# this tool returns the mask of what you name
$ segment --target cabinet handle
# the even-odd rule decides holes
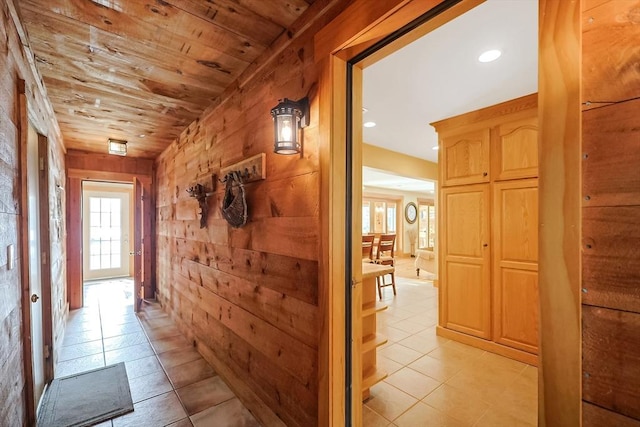
[[[488,243],[484,243],[483,246],[484,247],[488,247]]]
[[[483,174],[483,177],[486,177],[488,174],[488,172],[483,172],[482,176]]]

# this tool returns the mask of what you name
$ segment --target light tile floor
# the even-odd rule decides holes
[[[428,279],[429,275],[421,271],[420,278],[416,277],[412,259],[399,259],[396,268],[397,297],[389,286],[383,289],[383,298],[389,308],[378,314],[378,331],[388,337],[388,343],[378,350],[378,363],[389,375],[384,381],[371,388],[371,398],[363,404],[364,427],[393,426],[403,427],[442,426],[514,427],[537,426],[537,368],[453,341],[436,336],[435,327],[437,320],[437,290]]]
[[[390,339],[378,352],[378,363],[390,374],[384,381],[371,388],[371,397],[363,406],[364,427],[391,426],[465,426],[492,427],[533,426],[537,425],[537,368],[435,336],[437,309],[437,290],[428,279],[429,275],[421,271],[420,278],[416,278],[411,258],[398,261],[396,273],[398,295],[394,297],[391,287],[384,288],[384,299],[390,308],[379,314],[378,329]],[[85,286],[85,308],[70,312],[63,349],[56,370],[56,378],[122,361],[126,366],[135,408],[134,412],[100,424],[101,427],[140,426],[238,426],[251,427],[259,424],[194,348],[182,336],[171,320],[157,304],[146,304],[138,317],[133,313],[132,283],[130,279],[115,279],[110,281],[88,282]]]
[[[131,278],[86,282],[84,288],[85,307],[71,312],[68,319],[66,333],[55,375],[61,377],[123,361],[125,363],[135,411],[99,424],[100,427],[142,426],[156,427],[163,426],[182,427],[193,426],[197,427],[224,426],[250,427],[259,426],[258,422],[190,343],[185,340],[169,318],[157,304],[145,304],[137,317],[133,311],[133,283]]]

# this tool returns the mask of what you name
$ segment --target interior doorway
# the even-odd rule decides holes
[[[366,105],[366,96],[362,96],[362,83],[366,78],[366,73],[363,72],[364,69],[374,64],[378,59],[374,59],[367,61],[367,56],[375,54],[374,48],[370,50],[372,51],[360,58],[354,58],[348,64],[354,68],[347,68],[347,76],[351,77],[352,86],[350,90],[348,88],[347,93],[351,93],[351,98],[348,102],[348,107],[352,109],[351,114],[347,113],[347,117],[352,120],[352,134],[351,149],[353,152],[351,160],[353,168],[352,172],[354,176],[351,188],[347,187],[347,192],[351,194],[351,197],[355,200],[362,187],[360,177],[357,177],[357,173],[361,168],[362,164],[357,163],[363,158],[357,152],[363,142],[369,142],[364,138],[362,138],[362,130],[357,128],[360,126],[359,119],[363,117],[359,112],[361,111],[366,112],[366,120],[368,121],[374,119],[371,114],[373,110],[370,105]],[[435,246],[437,245],[437,238],[435,234],[435,208],[432,202],[430,207],[425,203],[421,210],[421,221],[420,227],[423,234],[423,242],[418,243],[425,249],[429,249],[433,251]],[[398,371],[399,374],[406,370],[405,374],[400,375],[394,374],[395,378],[391,381],[384,380],[382,373],[376,373],[381,382],[384,381],[395,386],[396,387],[391,387],[385,386],[381,388],[380,395],[382,399],[394,400],[396,402],[398,401],[391,396],[397,394],[397,389],[403,389],[403,386],[399,385],[403,380],[399,379],[402,375],[411,376],[408,372],[413,372],[412,370],[419,370],[418,365],[414,366],[406,365],[399,370]],[[365,375],[363,382],[363,384],[370,385],[370,381],[367,381],[366,373],[359,372],[357,363],[354,363],[354,368],[352,372],[352,383],[356,392],[353,394],[354,398],[353,404],[354,406],[353,411],[355,415],[355,419],[358,420],[359,416],[357,406],[359,403],[358,382],[354,378],[359,375]],[[377,406],[378,407],[385,411],[385,415],[386,419],[378,419],[369,411],[367,407],[363,408],[362,416],[369,419],[369,421],[376,418],[376,422],[393,422],[397,420],[399,415],[396,415],[394,411],[387,411],[388,407],[387,402],[384,402]],[[423,344],[426,346],[433,344],[433,343],[428,344],[422,340],[431,338],[424,335],[419,337],[416,335],[415,337],[407,338],[412,340],[411,344],[406,346],[410,349],[403,352],[405,354],[399,354],[398,359],[392,360],[396,363],[402,363],[401,360],[409,355],[411,350],[416,350],[410,345],[419,346]],[[431,406],[427,405],[415,411],[407,417],[411,418],[411,417],[418,413],[431,414],[431,416],[436,417],[443,415],[433,408],[438,406],[436,400],[437,399],[432,399]],[[484,107],[490,106],[506,100],[529,94],[532,92],[526,91],[528,92],[516,94],[511,98],[504,99],[483,105],[475,105],[471,106],[466,110],[455,112],[447,111],[452,116]],[[450,384],[445,384],[449,378],[435,378],[441,381],[440,389],[445,390],[441,394],[454,394],[453,389]],[[356,205],[352,203],[351,207],[353,210],[351,214],[347,213],[347,218],[357,219],[359,217]],[[537,371],[532,373],[525,374],[529,376],[528,381],[537,385]],[[536,401],[536,408],[530,408],[534,415],[537,411],[537,389],[528,394],[533,396],[533,400]],[[468,352],[473,352],[477,349],[461,345],[456,349]],[[426,395],[422,395],[426,389],[424,390],[415,390],[413,391],[421,396],[417,396],[417,400],[426,399]],[[358,321],[357,316],[359,315],[359,311],[357,309],[352,311],[354,317],[352,321],[355,326]],[[452,35],[460,42],[458,43],[463,44],[464,34],[458,34],[460,33]],[[427,371],[433,373],[434,376],[438,376],[438,373],[431,369],[433,367],[424,365],[423,368]],[[537,19],[534,19],[534,26],[533,37],[536,41],[537,33]],[[402,105],[404,109],[411,110],[413,106],[409,103],[398,103],[398,105]],[[411,380],[412,385],[407,388],[410,389],[416,385],[417,381],[415,380],[416,372],[414,372]],[[534,80],[537,84],[537,62],[532,68],[535,78]],[[355,297],[352,302],[355,307],[358,303],[358,294],[354,292],[353,296]],[[355,245],[355,241],[359,238],[358,233],[354,233],[353,238],[352,245]],[[537,2],[530,2],[533,6],[534,11],[533,15],[535,18],[535,10],[537,10]],[[521,369],[520,375],[525,372],[524,363],[522,366],[518,365],[517,369]],[[537,55],[537,45],[536,48],[531,50],[533,56]],[[409,333],[411,332],[406,329],[397,331],[396,332]],[[407,75],[406,79],[410,79],[411,71],[407,71],[406,74]],[[444,118],[447,116],[429,120],[434,122]],[[359,355],[354,351],[353,356],[355,360]],[[404,394],[410,397],[412,391],[408,391]],[[384,55],[388,55],[391,51],[388,48]],[[353,329],[353,334],[357,333],[357,327]],[[434,328],[433,339],[437,339]],[[411,68],[403,67],[398,67],[407,70],[411,70]],[[425,381],[423,385],[427,388],[428,381]],[[364,129],[364,135],[366,136],[368,130]],[[390,86],[393,80],[390,80],[387,82]],[[381,87],[380,82],[377,82],[376,86]],[[354,265],[352,270],[356,271],[357,267]],[[448,364],[446,368],[450,368],[453,364]],[[354,225],[354,230],[358,230],[358,227]],[[471,399],[461,399],[469,402]],[[480,358],[481,350],[477,354]],[[533,91],[534,93],[537,89],[537,85]],[[464,240],[464,235],[459,237]],[[448,406],[447,402],[442,406]],[[375,409],[376,405],[370,405]],[[479,420],[475,419],[471,424]],[[372,365],[369,361],[367,366]],[[430,149],[433,147],[429,146],[426,148]],[[407,420],[403,419],[400,421],[404,422]],[[422,405],[416,405],[415,408],[416,408]],[[451,54],[451,49],[447,52]],[[397,91],[396,86],[393,91]],[[429,239],[429,234],[431,234],[431,239]],[[370,355],[365,357],[370,359]],[[497,394],[501,390],[496,390]],[[435,146],[439,145],[436,141]],[[354,258],[353,263],[357,262]],[[463,381],[462,382],[457,385],[462,385]],[[455,348],[452,344],[450,347]],[[454,5],[452,1],[450,5]],[[380,46],[381,50],[384,46]],[[429,233],[429,229],[431,229],[431,233]],[[404,305],[401,309],[405,309]],[[509,364],[506,360],[505,364]],[[416,394],[412,397],[416,398]],[[460,48],[464,50],[464,47]],[[430,320],[436,320],[438,318]],[[448,400],[446,397],[444,400]],[[461,393],[458,397],[462,395]]]
[[[47,384],[53,379],[51,278],[50,261],[51,247],[50,243],[49,178],[48,138],[40,133],[34,124],[25,91],[24,81],[20,81],[18,87],[19,96],[20,164],[20,222],[19,229],[20,237],[22,326],[23,356],[25,383],[25,400],[26,418],[30,424],[35,424],[36,411]],[[8,258],[13,260],[15,247],[9,246]]]

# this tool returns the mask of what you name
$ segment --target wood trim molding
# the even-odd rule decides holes
[[[436,328],[436,335],[459,342],[494,353],[534,366],[538,366],[538,356],[534,354],[510,347],[502,345],[493,341],[490,341],[453,330],[437,325]]]
[[[581,301],[580,295],[581,269],[581,211],[580,206],[581,184],[581,117],[580,106],[581,84],[581,1],[541,0],[539,12],[539,93],[538,102],[539,138],[539,204],[540,214],[539,243],[540,341],[539,353],[540,361],[539,377],[540,381],[538,418],[540,426],[579,426],[581,422]]]
[[[580,425],[581,386],[580,381],[580,303],[579,292],[580,270],[579,246],[580,234],[579,189],[580,127],[579,107],[580,83],[580,2],[567,2],[560,0],[540,0],[540,83],[538,103],[541,130],[540,175],[541,224],[540,235],[541,333],[539,419],[540,425]],[[321,262],[320,273],[321,317],[319,414],[319,426],[344,424],[344,330],[344,306],[340,303],[344,294],[344,244],[340,245],[344,229],[345,191],[342,184],[344,176],[345,89],[343,71],[346,67],[346,58],[352,58],[370,45],[374,34],[379,38],[384,32],[373,32],[374,28],[392,14],[407,14],[395,16],[394,22],[410,22],[436,5],[439,1],[414,1],[411,7],[402,7],[411,2],[399,0],[372,3],[366,0],[356,0],[344,12],[317,34],[315,41],[315,55],[321,71],[320,88],[321,183]],[[478,0],[463,0],[467,3],[479,4]]]
[[[41,163],[39,174],[39,225],[41,260],[41,289],[43,328],[43,344],[49,347],[49,355],[44,360],[44,378],[46,384],[54,379],[54,354],[53,329],[52,301],[51,260],[50,223],[51,214],[50,209],[49,164],[49,145],[48,140],[44,135],[38,134],[38,157]]]
[[[25,91],[25,81],[20,79],[18,83],[19,103],[19,145],[20,167],[19,171],[20,181],[20,249],[21,267],[22,339],[23,345],[24,385],[25,419],[27,425],[35,425],[35,412],[33,383],[32,352],[30,336],[31,312],[31,307],[29,291],[29,251],[28,218],[27,171],[27,149],[28,127],[27,99]]]

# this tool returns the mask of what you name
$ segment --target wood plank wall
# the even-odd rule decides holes
[[[318,69],[314,61],[313,34],[349,2],[336,0],[327,8],[310,10],[323,15],[316,19],[309,17],[308,29],[277,54],[268,52],[256,62],[264,65],[237,88],[187,128],[156,161],[157,203],[157,287],[159,299],[178,325],[246,403],[255,398],[267,405],[287,426],[312,426],[318,424],[318,357],[319,311],[318,306],[319,206]],[[225,185],[218,183],[213,195],[208,198],[207,228],[199,229],[198,203],[185,190],[194,183],[203,184],[212,191],[212,174],[219,174],[220,168],[261,153],[266,153],[266,180],[247,184],[245,188],[249,214],[248,224],[238,230],[229,226],[219,213]],[[303,149],[300,155],[285,156],[273,154],[273,127],[270,111],[282,98],[298,99],[308,95],[311,106],[310,126],[303,130]],[[267,419],[257,412],[263,423]]]
[[[583,30],[583,155],[582,163],[583,193],[582,225],[583,231],[583,299],[583,426],[615,425],[620,426],[640,426],[640,172],[640,131],[638,127],[638,112],[640,108],[640,73],[637,68],[640,33],[640,0],[585,0],[583,4],[582,26]]]
[[[20,30],[14,22],[15,8],[12,0],[0,2],[0,180],[0,400],[0,425],[27,425],[29,421],[24,397],[26,382],[23,364],[23,334],[21,330],[21,266],[19,240],[20,209],[19,204],[21,191],[19,176],[20,153],[19,140],[19,121],[18,78],[26,81],[26,95],[30,112],[29,117],[38,131],[49,138],[49,203],[52,208],[64,194],[57,190],[57,184],[64,185],[64,157],[62,141],[57,129],[57,123],[46,104],[45,96],[38,88],[39,77],[34,76],[28,62],[29,54],[23,50],[23,44],[20,39]],[[52,308],[54,343],[54,357],[58,357],[56,350],[63,336],[67,310],[66,305],[66,278],[63,212],[59,210],[60,215],[52,216],[50,226],[51,260],[49,264],[52,283]],[[14,269],[8,270],[7,245],[14,245]]]

